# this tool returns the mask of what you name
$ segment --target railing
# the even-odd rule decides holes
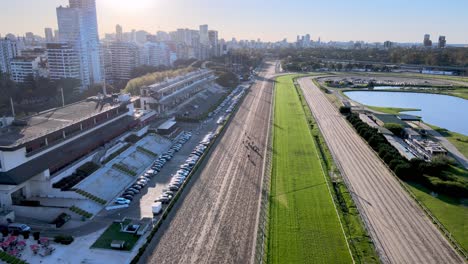
[[[273,132],[272,130],[274,122],[274,113],[275,101],[274,97],[275,87],[274,83],[272,91],[272,102],[270,112],[270,116],[267,140],[266,149],[266,153],[264,163],[263,179],[261,193],[261,200],[257,232],[256,237],[256,241],[254,259],[254,263],[266,263],[268,258],[266,250],[268,246],[268,239],[269,222],[270,182],[272,170],[273,138]]]

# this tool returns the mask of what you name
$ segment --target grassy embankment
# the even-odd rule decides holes
[[[418,200],[424,204],[431,212],[445,227],[452,235],[452,236],[466,252],[468,249],[468,202],[464,203],[458,199],[456,199],[442,195],[432,196],[429,190],[419,185],[409,183],[408,185]]]
[[[270,199],[270,218],[268,244],[268,263],[351,263],[352,261],[327,184],[318,154],[318,150],[308,126],[307,120],[297,93],[292,82],[292,76],[284,76],[277,79],[275,95],[275,117],[273,131],[274,135],[273,146],[274,150]]]

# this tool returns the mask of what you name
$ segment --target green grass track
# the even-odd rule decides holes
[[[273,156],[273,164],[271,180],[270,213],[268,244],[268,263],[352,263],[352,259],[333,203],[321,165],[316,147],[297,93],[292,81],[293,76],[285,76],[277,78],[275,94]]]

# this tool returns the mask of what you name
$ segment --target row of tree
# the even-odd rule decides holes
[[[296,62],[307,62],[316,59],[350,60],[361,61],[382,62],[392,64],[413,64],[435,66],[455,66],[468,67],[468,48],[449,47],[444,49],[433,49],[407,48],[399,47],[388,49],[366,48],[368,49],[352,49],[330,48],[325,48],[291,49],[283,49],[275,51],[281,59],[289,59]]]
[[[365,139],[368,143],[378,154],[383,160],[394,172],[397,176],[403,180],[418,183],[435,192],[454,197],[464,198],[468,197],[468,183],[458,177],[450,175],[447,171],[450,167],[451,160],[445,156],[440,155],[435,157],[429,162],[419,159],[406,160],[376,129],[371,127],[360,119],[357,114],[352,113],[347,116],[347,120],[351,123],[361,137]]]

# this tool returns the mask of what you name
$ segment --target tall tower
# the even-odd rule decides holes
[[[45,31],[45,38],[47,43],[55,42],[54,41],[53,30],[50,28],[45,28],[44,33]]]
[[[80,61],[81,81],[83,86],[87,87],[93,84],[100,83],[102,79],[100,48],[96,12],[95,0],[69,0],[70,6],[66,8],[62,7],[57,7],[57,16],[59,29],[60,41],[70,43],[79,55]]]
[[[116,27],[116,40],[118,41],[122,41],[123,39],[123,30],[121,25],[117,24]]]
[[[200,25],[199,30],[200,39],[200,43],[204,45],[209,45],[208,27],[208,25]]]

